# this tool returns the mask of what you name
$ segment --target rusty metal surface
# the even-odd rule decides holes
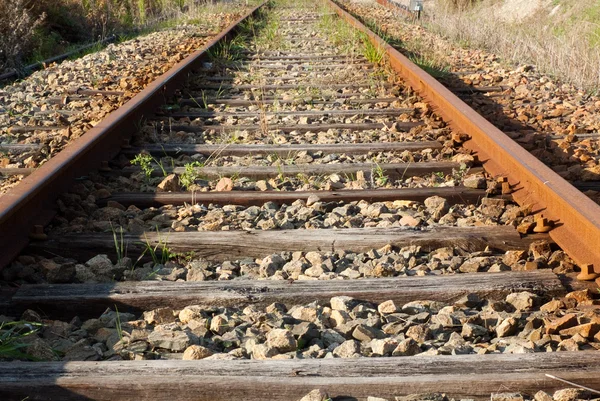
[[[595,272],[600,272],[600,206],[586,196],[494,126],[445,87],[399,52],[386,43],[352,16],[330,0],[326,0],[331,8],[339,15],[358,29],[368,34],[373,43],[385,50],[391,65],[407,83],[431,104],[439,115],[455,129],[466,133],[472,138],[464,145],[476,151],[485,168],[491,175],[507,177],[514,190],[514,198],[520,205],[531,205],[533,209],[556,223],[556,227],[550,233],[552,239],[580,265],[593,264]]]
[[[174,66],[121,107],[110,114],[95,127],[76,140],[8,192],[0,197],[0,269],[8,264],[29,242],[29,233],[34,225],[48,223],[52,217],[56,199],[62,191],[66,191],[76,178],[83,176],[88,172],[98,168],[102,161],[109,160],[119,152],[123,140],[130,137],[146,113],[151,112],[178,88],[193,70],[198,69],[208,50],[219,41],[235,32],[237,25],[260,9],[266,3],[261,3],[228,27],[204,46]]]

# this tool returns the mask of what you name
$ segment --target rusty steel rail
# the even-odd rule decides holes
[[[121,107],[110,114],[95,127],[76,140],[8,192],[0,197],[0,269],[4,267],[28,244],[30,235],[36,225],[45,225],[52,219],[55,201],[59,194],[69,188],[75,178],[80,177],[101,166],[102,162],[109,160],[119,152],[124,140],[130,138],[139,122],[144,119],[144,115],[161,104],[178,89],[190,73],[199,68],[209,49],[235,32],[240,23],[256,13],[267,2],[263,2],[234,22],[204,46],[174,66]]]
[[[506,177],[514,191],[512,195],[518,204],[531,206],[534,211],[541,213],[555,224],[555,228],[550,231],[551,238],[581,266],[591,264],[596,272],[600,273],[600,206],[594,202],[493,125],[445,87],[374,33],[359,21],[331,0],[324,0],[336,13],[356,28],[368,35],[372,43],[385,51],[392,67],[409,85],[432,105],[437,113],[454,129],[468,134],[471,139],[465,143],[466,147],[476,152],[486,171],[493,176]]]

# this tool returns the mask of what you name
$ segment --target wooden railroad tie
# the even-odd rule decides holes
[[[171,232],[167,233],[147,232],[137,235],[124,233],[123,240],[131,254],[140,255],[148,245],[167,244],[170,251],[180,253],[195,251],[195,256],[217,261],[232,260],[246,257],[261,258],[274,253],[288,251],[326,251],[344,250],[354,252],[364,252],[390,245],[396,247],[415,245],[421,246],[425,250],[432,250],[443,247],[456,247],[468,252],[481,251],[489,247],[500,251],[527,249],[532,242],[550,238],[545,234],[528,235],[522,239],[512,226],[490,226],[488,227],[437,227],[421,230],[405,228],[372,228],[267,230],[231,231]],[[29,252],[67,256],[86,260],[99,254],[115,254],[114,239],[112,233],[78,233],[51,237],[46,241],[34,242],[29,245]]]
[[[168,392],[168,398],[183,401],[220,401],[243,400],[247,401],[282,400],[295,400],[316,388],[323,388],[334,399],[364,399],[373,394],[391,399],[399,395],[431,393],[443,391],[448,397],[459,399],[489,400],[490,394],[506,388],[533,395],[541,388],[549,392],[564,388],[565,384],[544,376],[546,372],[592,388],[600,386],[600,354],[596,351],[546,353],[471,355],[397,357],[384,358],[281,360],[214,360],[182,361],[176,360],[85,362],[13,362],[0,364],[0,397],[9,400],[17,400],[29,397],[33,399],[59,399],[65,401],[87,399],[101,400],[132,399],[143,401],[157,399],[157,394]]]
[[[326,191],[322,190],[314,191],[252,191],[170,192],[148,193],[137,192],[125,193],[116,193],[107,198],[100,199],[96,202],[100,206],[106,206],[110,202],[116,202],[125,206],[134,205],[140,208],[151,207],[158,207],[162,205],[206,204],[213,203],[222,205],[229,204],[248,206],[252,205],[261,206],[268,202],[273,202],[279,204],[290,204],[299,199],[304,200],[315,197],[322,202],[351,202],[364,200],[370,202],[379,202],[400,200],[409,201],[423,201],[432,196],[443,196],[449,204],[463,203],[474,204],[488,196],[484,190],[473,189],[462,187],[441,187],[439,188],[416,188]],[[502,196],[507,200],[511,197]]]

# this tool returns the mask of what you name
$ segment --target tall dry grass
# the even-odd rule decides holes
[[[0,2],[0,71],[7,68],[13,68],[19,65],[24,54],[31,45],[34,39],[36,28],[41,24],[45,17],[43,13],[36,18],[26,9],[24,0],[4,0]]]
[[[483,48],[497,54],[505,59],[519,63],[534,63],[538,69],[584,89],[596,92],[600,90],[600,41],[598,37],[600,18],[596,19],[590,11],[599,6],[596,0],[583,0],[577,3],[572,3],[568,9],[566,5],[559,7],[552,15],[548,9],[539,11],[534,15],[521,20],[510,20],[503,15],[498,0],[484,0],[478,3],[460,2],[449,0],[439,0],[429,14],[426,22],[429,28],[467,47]]]
[[[37,61],[63,52],[73,45],[94,41],[111,35],[154,26],[161,22],[179,18],[185,15],[194,15],[213,0],[0,0],[0,73],[7,69],[19,68],[26,61]]]

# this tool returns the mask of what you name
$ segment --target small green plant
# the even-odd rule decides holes
[[[298,173],[296,176],[297,179],[301,182],[306,185],[310,185],[311,184],[310,177],[303,173]]]
[[[357,174],[355,173],[346,173],[344,174],[346,181],[350,182],[355,181],[357,181]]]
[[[120,264],[125,255],[124,240],[123,233],[123,229],[120,225],[119,228],[119,232],[120,236],[117,235],[117,230],[113,227],[112,222],[110,224],[113,236],[114,243],[116,255],[117,257],[117,263],[119,263]]]
[[[360,43],[360,38],[359,31],[338,17],[330,14],[322,15],[319,25],[321,29],[331,42],[342,50],[343,53],[350,54],[355,53]]]
[[[240,173],[239,171],[232,174],[231,174],[229,178],[235,183],[239,178],[240,177]],[[222,175],[219,179],[223,178]]]
[[[285,176],[285,171],[284,166],[281,161],[281,159],[279,159],[275,165],[276,169],[277,167],[278,174],[276,178],[280,180],[283,180]]]
[[[122,322],[121,324],[120,314],[117,306],[115,303],[114,308],[115,306],[116,318],[116,323],[115,323],[118,336],[121,341],[123,339]]]
[[[380,186],[384,186],[388,183],[389,179],[389,177],[385,174],[385,170],[377,163],[376,162],[376,166],[373,171],[373,175],[375,179],[375,183]]]
[[[179,181],[183,187],[187,190],[193,185],[200,175],[196,168],[204,167],[206,164],[198,161],[195,161],[190,163],[185,164],[184,168],[184,172],[179,176]]]
[[[153,157],[153,161],[157,164],[161,171],[164,177],[166,177],[168,175],[164,166],[162,162],[162,160],[158,160],[154,158]]]
[[[224,42],[220,42],[207,51],[211,62],[219,64],[230,63],[239,60],[242,54],[245,50],[245,46],[246,38],[244,34],[240,33],[229,41]]]
[[[41,323],[22,321],[15,321],[13,322],[4,322],[0,323],[0,359],[21,359],[36,360],[32,356],[22,351],[25,348],[29,345],[25,340],[25,338],[36,333],[41,329],[42,325]]]
[[[416,64],[430,75],[437,79],[447,77],[450,73],[450,67],[446,64],[439,60],[429,57],[422,55],[413,54],[408,57],[412,62]]]
[[[117,35],[116,43],[119,44],[125,42],[134,38],[135,36],[130,34],[122,33]]]
[[[366,34],[361,34],[361,38],[363,43],[364,49],[364,56],[370,63],[379,64],[383,63],[384,57],[384,52],[382,48],[374,45]]]
[[[158,160],[150,155],[146,153],[141,153],[137,155],[131,160],[131,164],[135,165],[139,165],[148,180],[153,175],[154,169],[153,162],[159,167],[164,177],[168,175],[161,160]]]
[[[138,259],[138,261],[140,260],[148,253],[155,265],[160,264],[164,264],[170,260],[175,256],[170,250],[168,246],[168,241],[161,238],[160,233],[157,226],[157,236],[158,240],[155,246],[152,246],[149,239],[145,235],[145,242],[142,244],[146,247]]]
[[[231,133],[223,133],[222,137],[220,138],[220,142],[226,144],[236,144],[241,142],[243,138],[241,138],[243,137],[237,133],[239,132],[233,132]]]
[[[172,254],[176,261],[181,264],[188,264],[194,260],[195,258],[196,260],[196,255],[194,251],[190,251],[188,252],[178,253],[174,253]]]
[[[192,95],[191,94],[188,100],[194,103],[195,107],[199,108],[200,109],[207,109],[208,107],[208,95],[207,95],[205,90],[201,90],[201,94],[200,98],[202,102],[202,104],[198,102],[199,98]]]
[[[262,48],[268,49],[277,47],[281,47],[282,38],[279,27],[279,21],[271,17],[261,28],[260,32],[255,38],[255,42]]]
[[[452,175],[452,176],[455,180],[460,181],[466,176],[470,168],[468,167],[466,163],[461,163],[459,168],[458,170],[454,169],[453,168]]]
[[[131,161],[131,165],[139,165],[148,180],[152,175],[154,169],[152,165],[153,157],[148,154],[144,153],[140,153],[134,157]]]
[[[204,90],[202,90],[201,95],[202,99],[202,103],[204,107],[198,107],[201,108],[208,109],[208,97]],[[198,103],[195,100],[195,98],[192,98],[196,104]]]

